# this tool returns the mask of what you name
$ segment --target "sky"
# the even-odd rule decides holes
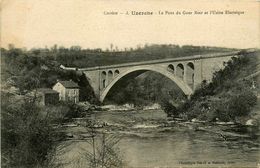
[[[111,43],[121,49],[147,44],[165,44],[194,45],[215,46],[237,48],[259,48],[260,44],[260,2],[255,0],[217,0],[213,1],[207,0],[188,1],[166,0],[66,0],[2,0],[1,5],[1,46],[6,47],[11,43],[18,47],[34,48],[41,47],[50,47],[56,44],[59,46],[69,47],[77,44],[83,48],[100,48],[104,49],[109,48]],[[233,14],[225,15],[211,15],[207,14],[199,15],[159,15],[157,11],[188,12],[200,11],[204,12],[213,11],[244,11],[242,15]],[[126,15],[127,10],[129,12],[133,11],[144,12],[148,11],[156,13],[153,15],[138,15]],[[104,12],[112,12],[124,13],[117,15],[105,15]]]

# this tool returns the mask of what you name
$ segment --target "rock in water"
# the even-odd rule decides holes
[[[199,121],[195,118],[194,118],[190,121],[195,122]]]
[[[247,120],[245,125],[251,126],[255,125],[253,124],[254,120],[252,119],[248,119],[250,120]]]
[[[68,136],[66,137],[73,138],[73,134],[71,133],[69,133],[65,135]]]

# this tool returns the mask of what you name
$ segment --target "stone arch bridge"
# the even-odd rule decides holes
[[[153,61],[134,62],[121,64],[117,64],[111,65],[77,69],[79,68],[71,68],[63,67],[63,69],[80,71],[85,74],[96,95],[102,103],[110,90],[119,80],[123,80],[129,78],[133,78],[145,72],[150,71],[156,72],[161,74],[165,76],[175,82],[179,88],[183,91],[185,95],[190,96],[199,85],[204,80],[210,81],[212,78],[215,71],[219,70],[224,67],[224,63],[231,59],[231,57],[237,56],[240,52],[227,52],[229,53],[208,54],[204,55],[200,55],[188,56],[175,58],[152,60]]]

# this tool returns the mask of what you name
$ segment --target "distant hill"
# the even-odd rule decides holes
[[[215,47],[199,46],[184,45],[186,46],[172,45],[159,45],[153,44],[155,45],[145,45],[144,47],[135,49],[130,48],[123,51],[118,51],[114,50],[110,51],[104,51],[100,49],[82,49],[78,47],[65,48],[61,47],[52,48],[51,50],[47,49],[37,49],[31,52],[41,55],[45,55],[53,57],[56,61],[65,66],[83,68],[115,64],[143,61],[160,59],[169,58],[173,58],[187,56],[202,54],[217,53],[235,51],[239,49]]]
[[[85,56],[81,57],[81,58],[71,62],[64,62],[67,66],[87,67],[96,66],[116,64],[133,62],[144,61],[145,61],[168,58],[173,58],[193,55],[204,54],[215,53],[235,51],[238,49],[223,48],[213,47],[187,46],[183,46],[181,47],[177,45],[153,45],[149,46],[146,46],[143,48],[132,50],[113,52],[107,52],[85,53]],[[61,59],[60,62],[63,62]]]

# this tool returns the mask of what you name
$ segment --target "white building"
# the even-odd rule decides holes
[[[71,81],[59,81],[53,86],[53,90],[54,90],[58,92],[59,92],[59,99],[63,101],[71,101],[75,103],[78,103],[79,101],[79,88],[78,84],[70,80]]]

